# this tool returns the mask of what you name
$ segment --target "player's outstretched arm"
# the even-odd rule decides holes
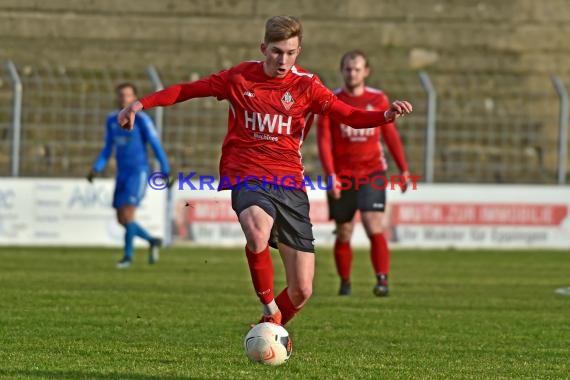
[[[372,125],[382,126],[383,125],[392,122],[399,117],[403,116],[412,112],[413,108],[409,102],[405,101],[394,101],[387,110],[381,111],[368,111],[356,108],[353,107],[337,99],[332,104],[329,111],[329,115],[335,119],[352,127],[357,129],[368,128]]]
[[[134,123],[136,113],[143,109],[147,109],[159,106],[170,106],[194,98],[215,96],[211,83],[211,77],[193,82],[174,85],[163,90],[156,92],[136,101],[122,110],[118,116],[119,124],[123,129],[132,130]]]
[[[104,146],[86,177],[89,182],[92,182],[99,172],[101,172],[105,167],[112,153],[113,147],[113,136],[110,125],[109,120],[107,122],[105,138]]]
[[[340,189],[337,185],[336,171],[334,167],[334,163],[332,142],[332,138],[330,130],[330,118],[326,115],[321,115],[318,117],[317,132],[317,139],[319,155],[322,166],[325,173],[332,183],[328,184],[330,187],[329,192],[333,198],[338,199],[340,198]]]
[[[382,136],[390,152],[400,171],[401,175],[408,179],[407,180],[402,187],[402,192],[405,192],[407,188],[411,183],[409,169],[400,135],[394,123],[389,123],[384,126],[382,130]]]
[[[330,130],[330,118],[326,115],[321,115],[318,117],[317,130],[317,138],[319,157],[324,171],[327,176],[335,173],[333,156],[332,149],[332,138]]]

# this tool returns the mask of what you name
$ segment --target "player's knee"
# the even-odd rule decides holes
[[[262,251],[266,248],[268,244],[267,239],[265,242],[257,241],[249,241],[247,242],[247,246],[250,251],[254,253],[257,253]]]
[[[266,248],[268,244],[268,237],[266,233],[258,229],[250,230],[246,235],[247,245],[250,251],[255,252],[255,253],[260,252]]]
[[[351,236],[352,236],[351,232],[343,231],[338,231],[337,235],[337,239],[341,242],[346,243],[344,242],[348,242],[351,240]]]
[[[363,218],[362,218],[366,233],[369,237],[373,235],[379,234],[384,232],[383,214],[378,213],[374,212],[375,213],[364,213]]]
[[[353,231],[353,226],[349,224],[342,224],[337,227],[337,239],[342,242],[349,242],[351,239]]]
[[[384,229],[383,226],[375,226],[375,227],[367,229],[367,235],[370,239],[373,235],[381,234],[384,233]]]
[[[299,307],[303,306],[312,295],[312,285],[310,282],[305,284],[301,284],[291,287],[290,285],[289,289],[291,300],[295,306]]]
[[[263,250],[267,246],[269,238],[270,232],[265,229],[260,227],[253,224],[249,224],[244,226],[244,231],[247,243],[248,248],[253,252],[259,252]]]

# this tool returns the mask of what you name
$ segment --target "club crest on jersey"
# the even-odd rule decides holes
[[[291,94],[287,91],[283,96],[281,99],[281,101],[286,110],[290,110],[290,109],[294,103],[294,100]]]

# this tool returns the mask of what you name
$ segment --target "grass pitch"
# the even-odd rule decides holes
[[[1,248],[0,253],[0,377],[10,379],[30,378],[87,379],[311,379],[525,378],[532,379],[570,378],[570,298],[554,294],[556,288],[570,285],[570,254],[566,252],[532,251],[513,252],[473,251],[397,251],[393,253],[392,296],[384,300],[372,296],[373,279],[367,251],[356,252],[353,275],[353,296],[343,299],[336,295],[338,284],[330,251],[322,249],[318,253],[314,296],[308,305],[287,327],[293,339],[293,355],[286,365],[274,368],[249,363],[243,352],[242,343],[248,324],[258,319],[260,308],[251,286],[243,251],[232,249],[177,248],[163,251],[162,260],[155,266],[146,265],[146,251],[138,251],[134,266],[124,272],[113,268],[120,255],[119,249]],[[283,274],[278,256],[274,255],[278,291],[283,287]]]

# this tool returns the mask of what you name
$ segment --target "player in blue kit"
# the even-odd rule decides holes
[[[149,172],[149,164],[146,148],[149,143],[160,164],[162,173],[170,174],[170,169],[167,157],[158,137],[151,118],[146,114],[142,112],[137,113],[133,130],[129,132],[120,127],[117,120],[118,110],[111,113],[106,119],[106,129],[105,144],[87,177],[90,183],[96,175],[104,169],[115,146],[115,156],[117,164],[116,184],[114,193],[113,206],[117,211],[117,221],[125,227],[125,243],[123,259],[117,263],[117,268],[121,269],[128,268],[131,264],[133,258],[134,248],[133,244],[135,236],[139,236],[149,242],[149,264],[154,264],[158,259],[159,249],[162,244],[162,240],[152,236],[135,221],[135,212],[145,194]],[[137,94],[136,87],[129,83],[123,83],[116,87],[116,92],[118,107],[122,109],[137,100]]]

